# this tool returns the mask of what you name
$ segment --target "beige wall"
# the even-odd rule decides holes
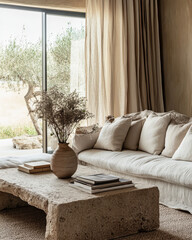
[[[162,55],[164,88],[165,102],[166,110],[170,110],[174,109],[185,114],[192,115],[192,0],[159,0],[160,25],[161,45]]]
[[[28,6],[36,7],[53,9],[66,10],[82,12],[85,12],[85,0],[1,0],[0,3],[7,4],[17,5]]]

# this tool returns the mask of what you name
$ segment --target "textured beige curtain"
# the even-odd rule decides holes
[[[130,112],[133,112],[145,109],[151,109],[157,111],[164,111],[163,105],[162,82],[161,74],[160,51],[158,21],[158,17],[157,0],[87,0],[87,11],[86,15],[87,19],[86,34],[86,78],[88,105],[89,110],[95,114],[95,122],[103,123],[105,116],[111,114],[117,116]]]

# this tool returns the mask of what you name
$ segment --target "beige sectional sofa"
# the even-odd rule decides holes
[[[141,112],[127,115],[123,117],[131,118],[132,122],[127,132],[122,145],[122,149],[113,150],[113,147],[116,147],[112,138],[120,139],[121,129],[112,130],[113,119],[106,123],[101,130],[84,132],[79,131],[74,137],[73,146],[78,155],[79,160],[87,164],[93,165],[102,169],[106,169],[111,172],[115,172],[118,175],[130,178],[134,181],[158,186],[160,193],[160,203],[173,208],[186,210],[192,213],[192,136],[191,118],[173,111],[166,113],[153,113],[150,111],[146,110]],[[133,129],[135,122],[145,118],[140,131],[135,128],[135,136]],[[135,142],[138,136],[139,131],[139,137],[136,149],[134,149]],[[109,137],[102,137],[103,133],[108,133]],[[126,145],[133,150],[125,149]],[[129,137],[129,143],[124,143]],[[105,143],[102,147],[102,138]],[[124,132],[126,131],[125,125],[123,126]],[[182,155],[184,159],[177,159],[177,157],[182,158]],[[86,148],[86,140],[88,144]]]

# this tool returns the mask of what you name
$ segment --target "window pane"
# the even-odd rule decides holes
[[[85,96],[85,51],[84,47],[85,41],[85,18],[69,17],[65,16],[47,15],[47,47],[48,51],[47,56],[47,69],[48,89],[56,84],[63,91],[71,92],[75,90],[81,95],[79,96]],[[53,137],[48,137],[48,145],[53,151],[57,144],[57,140]],[[52,130],[48,129],[48,136],[50,136]]]
[[[85,95],[85,68],[84,70],[85,63],[84,56],[85,26],[85,19],[83,18],[69,17],[63,16],[47,15],[47,25],[48,47],[48,88],[49,88],[55,85],[59,86],[63,91],[72,91],[76,90],[78,92],[83,96]]]
[[[31,97],[41,89],[42,71],[42,50],[41,43],[42,27],[41,13],[37,12],[2,8],[0,8],[0,83],[0,110],[1,114],[0,119],[0,153],[5,155],[16,154],[25,154],[31,152],[37,152],[42,151],[40,142],[38,149],[36,139],[32,145],[31,138],[22,142],[17,147],[25,148],[25,150],[20,150],[13,148],[12,138],[24,135],[32,136],[41,134],[41,123],[36,119],[34,115],[27,112],[32,108]],[[35,150],[31,150],[34,146]]]

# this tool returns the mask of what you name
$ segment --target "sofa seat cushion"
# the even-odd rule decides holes
[[[92,149],[81,152],[78,156],[79,160],[83,161],[98,167],[122,173],[128,174],[139,177],[156,179],[171,183],[173,183],[191,188],[192,188],[192,166],[191,162],[174,160],[171,158],[167,158],[163,156],[156,155],[152,155],[145,152],[139,151],[124,150],[120,152],[114,152],[102,150]]]

